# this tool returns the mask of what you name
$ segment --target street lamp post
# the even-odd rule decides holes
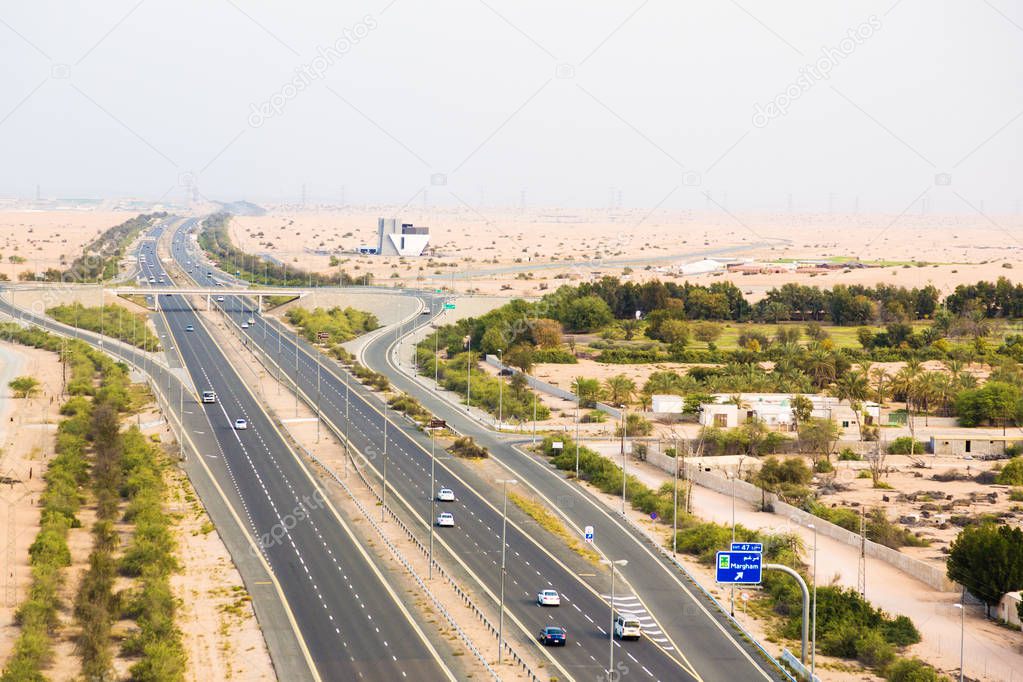
[[[813,550],[813,576],[811,618],[811,680],[815,679],[816,630],[817,583],[816,568],[817,570],[817,528],[815,524],[809,524],[809,527],[813,529],[814,533]]]
[[[499,635],[499,645],[497,663],[501,663],[503,644],[503,629],[505,605],[505,586],[506,564],[506,540],[507,506],[507,484],[517,484],[516,479],[503,479],[496,482],[503,484],[503,502],[502,523],[501,546],[501,577],[500,600]]]
[[[609,564],[611,571],[610,617],[609,626],[609,657],[608,680],[612,679],[614,668],[614,609],[615,587],[615,566],[626,566],[629,561],[625,559],[615,560],[603,559],[602,563]]]
[[[575,420],[576,424],[575,443],[576,457],[575,476],[577,481],[579,480],[580,466],[580,460],[579,425],[579,413],[581,404],[580,387],[579,379],[577,376],[576,381],[576,409]]]
[[[679,450],[678,452],[677,439],[673,434],[673,447],[675,459],[674,466],[674,479],[673,502],[673,521],[672,550],[673,556],[677,555],[677,519],[678,497]]]
[[[350,422],[349,411],[350,397],[348,372],[343,373],[345,388],[345,459],[344,468],[345,477],[347,480],[348,474],[348,464],[350,456],[349,434],[350,430]]]
[[[435,433],[432,428],[430,432],[431,446],[431,512],[430,535],[428,564],[428,576],[432,581],[433,567],[434,529],[436,523],[436,503],[435,480]]]
[[[387,476],[387,439],[388,431],[387,404],[385,401],[383,415],[384,420],[383,435],[383,455],[382,478],[381,509],[381,522],[385,522],[386,500]]]
[[[955,604],[955,608],[959,608],[961,617],[960,658],[960,665],[959,682],[964,682],[964,653],[965,631],[965,604],[966,592],[965,587],[963,589],[961,603]]]
[[[625,445],[627,437],[627,410],[623,405],[622,418],[622,439],[621,444],[622,466],[622,474],[623,478],[622,491],[621,512],[624,518],[626,514],[626,487],[627,479],[626,468],[627,464],[626,449]]]
[[[503,353],[502,349],[498,349],[499,359],[499,411],[497,427],[500,431],[503,423],[503,382],[504,384],[503,375],[504,368],[503,361]]]
[[[435,347],[434,363],[435,371],[435,386],[439,391],[439,329],[434,325]]]
[[[731,508],[732,514],[731,529],[732,543],[735,543],[735,476],[734,472],[731,476]],[[734,619],[735,611],[734,604],[735,596],[735,587],[733,583],[730,589],[730,614]]]

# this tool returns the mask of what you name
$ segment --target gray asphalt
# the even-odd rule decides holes
[[[545,625],[561,625],[569,631],[569,645],[551,652],[555,661],[573,679],[603,679],[609,664],[609,609],[605,596],[610,592],[609,575],[564,549],[562,542],[541,529],[512,505],[507,536],[507,609],[523,624],[530,638]],[[355,448],[368,455],[369,467],[379,476],[383,466],[383,420],[380,401],[350,378],[347,392],[343,372],[333,363],[323,362],[320,353],[299,340],[297,353],[293,335],[251,313],[252,304],[225,291],[224,311],[240,325],[251,317],[254,323],[245,331],[249,341],[279,360],[282,370],[310,395],[316,394],[318,362],[322,414],[342,432],[345,428],[346,396],[350,396],[351,440]],[[500,589],[500,500],[494,499],[492,483],[477,481],[467,486],[454,478],[456,462],[446,457],[438,462],[437,487],[453,487],[459,501],[443,508],[455,514],[457,527],[437,531],[482,588],[496,595]],[[387,462],[389,495],[401,497],[412,516],[420,519],[424,541],[431,514],[429,438],[390,415]],[[637,680],[696,680],[685,668],[679,652],[669,644],[645,638],[635,642],[614,642],[617,671],[631,670]],[[535,605],[536,593],[543,588],[556,588],[563,597],[562,607],[544,609]],[[521,644],[534,641],[506,622],[506,637]],[[194,260],[186,244],[175,241],[175,259]],[[201,285],[206,278],[206,268],[197,268]],[[631,609],[631,603],[618,602],[619,610]],[[623,600],[633,596],[619,592]]]
[[[324,504],[320,493],[259,404],[221,352],[188,302],[178,295],[160,296],[160,305],[172,339],[198,391],[214,390],[218,403],[202,405],[217,440],[217,453],[206,455],[216,462],[221,479],[236,491],[251,532],[281,585],[320,676],[325,680],[359,679],[374,680],[443,680],[447,676],[369,562],[356,549],[356,541]],[[156,258],[150,257],[143,276],[166,276]],[[232,426],[237,418],[246,418],[249,427],[241,431]]]
[[[702,678],[708,680],[788,679],[776,664],[767,661],[765,653],[738,635],[729,620],[700,589],[640,532],[625,523],[620,514],[611,511],[584,488],[570,481],[543,458],[524,452],[503,436],[481,425],[466,414],[392,366],[387,359],[394,335],[385,335],[368,344],[363,353],[366,365],[387,375],[396,387],[414,396],[436,416],[444,419],[460,433],[469,435],[490,450],[491,456],[504,464],[516,479],[526,481],[570,520],[579,531],[587,525],[594,526],[597,545],[605,555],[628,558],[629,563],[622,571],[631,588],[650,609],[658,624],[685,655]],[[424,295],[433,312],[439,312],[442,301]]]

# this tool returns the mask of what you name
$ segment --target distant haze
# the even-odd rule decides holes
[[[282,3],[268,0],[107,0],[93,4],[34,0],[0,7],[0,197],[69,197],[127,197],[182,202],[191,197],[271,203],[402,204],[486,207],[518,205],[785,211],[963,212],[994,216],[1019,212],[1023,191],[1023,7],[1008,0],[972,2],[894,0],[841,3],[799,1],[682,3],[659,0],[615,2],[470,0]]]

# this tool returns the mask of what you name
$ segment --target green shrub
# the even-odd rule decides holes
[[[933,667],[918,658],[900,658],[891,664],[885,672],[885,679],[889,682],[948,682],[948,678],[938,673]]]
[[[888,446],[888,454],[905,455],[911,454],[911,449],[913,454],[921,454],[926,451],[926,447],[924,443],[919,441],[914,442],[912,438],[908,436],[905,436],[894,439]]]
[[[998,473],[996,477],[996,483],[1004,485],[1019,486],[1023,486],[1023,457],[1014,457],[1006,463]]]
[[[861,461],[862,457],[858,454],[853,451],[849,448],[844,448],[838,455],[838,461]]]
[[[471,437],[466,436],[457,438],[447,450],[457,456],[471,459],[486,458],[489,454],[487,448],[476,444]]]
[[[829,460],[825,459],[819,459],[814,465],[814,471],[818,473],[829,473],[834,471],[834,467]]]
[[[628,413],[626,417],[626,427],[624,432],[626,436],[630,437],[637,436],[649,436],[653,431],[653,423],[641,415],[634,413]],[[622,422],[617,422],[615,430],[615,437],[620,439],[623,435]]]
[[[870,630],[862,633],[855,641],[855,658],[865,665],[872,668],[882,668],[892,662],[896,656],[895,648],[886,635],[874,630]]]

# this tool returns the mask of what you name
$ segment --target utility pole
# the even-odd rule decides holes
[[[496,482],[503,484],[503,503],[502,522],[501,545],[501,579],[500,602],[499,636],[498,663],[501,664],[503,644],[503,631],[505,603],[506,548],[507,503],[507,487],[509,483],[516,484],[518,480],[512,479],[504,479]]]
[[[622,418],[622,437],[621,444],[622,466],[622,474],[623,478],[622,491],[621,512],[624,518],[626,514],[626,485],[627,481],[626,468],[627,463],[625,443],[627,436],[627,409],[623,405]],[[612,573],[613,576],[613,568]]]
[[[674,465],[674,479],[673,502],[673,523],[672,546],[672,553],[674,557],[677,553],[677,525],[679,466],[679,452],[677,444],[677,439],[673,434],[673,447],[675,460]]]
[[[497,427],[499,431],[502,429],[503,423],[503,386],[504,382],[503,375],[504,370],[503,359],[503,350],[498,348],[499,360],[499,410]]]
[[[625,559],[617,560],[603,559],[602,563],[610,564],[611,574],[610,617],[609,632],[609,657],[608,680],[612,680],[614,673],[614,611],[615,589],[615,569],[616,565],[625,566],[629,561]]]
[[[436,526],[436,502],[435,479],[435,432],[432,428],[430,432],[431,444],[431,512],[430,535],[428,565],[428,578],[432,580],[433,570],[434,527]]]
[[[385,400],[383,415],[384,421],[383,436],[384,434],[383,447],[382,487],[381,502],[381,522],[385,522],[386,500],[387,476],[387,436],[388,432],[387,405]]]

